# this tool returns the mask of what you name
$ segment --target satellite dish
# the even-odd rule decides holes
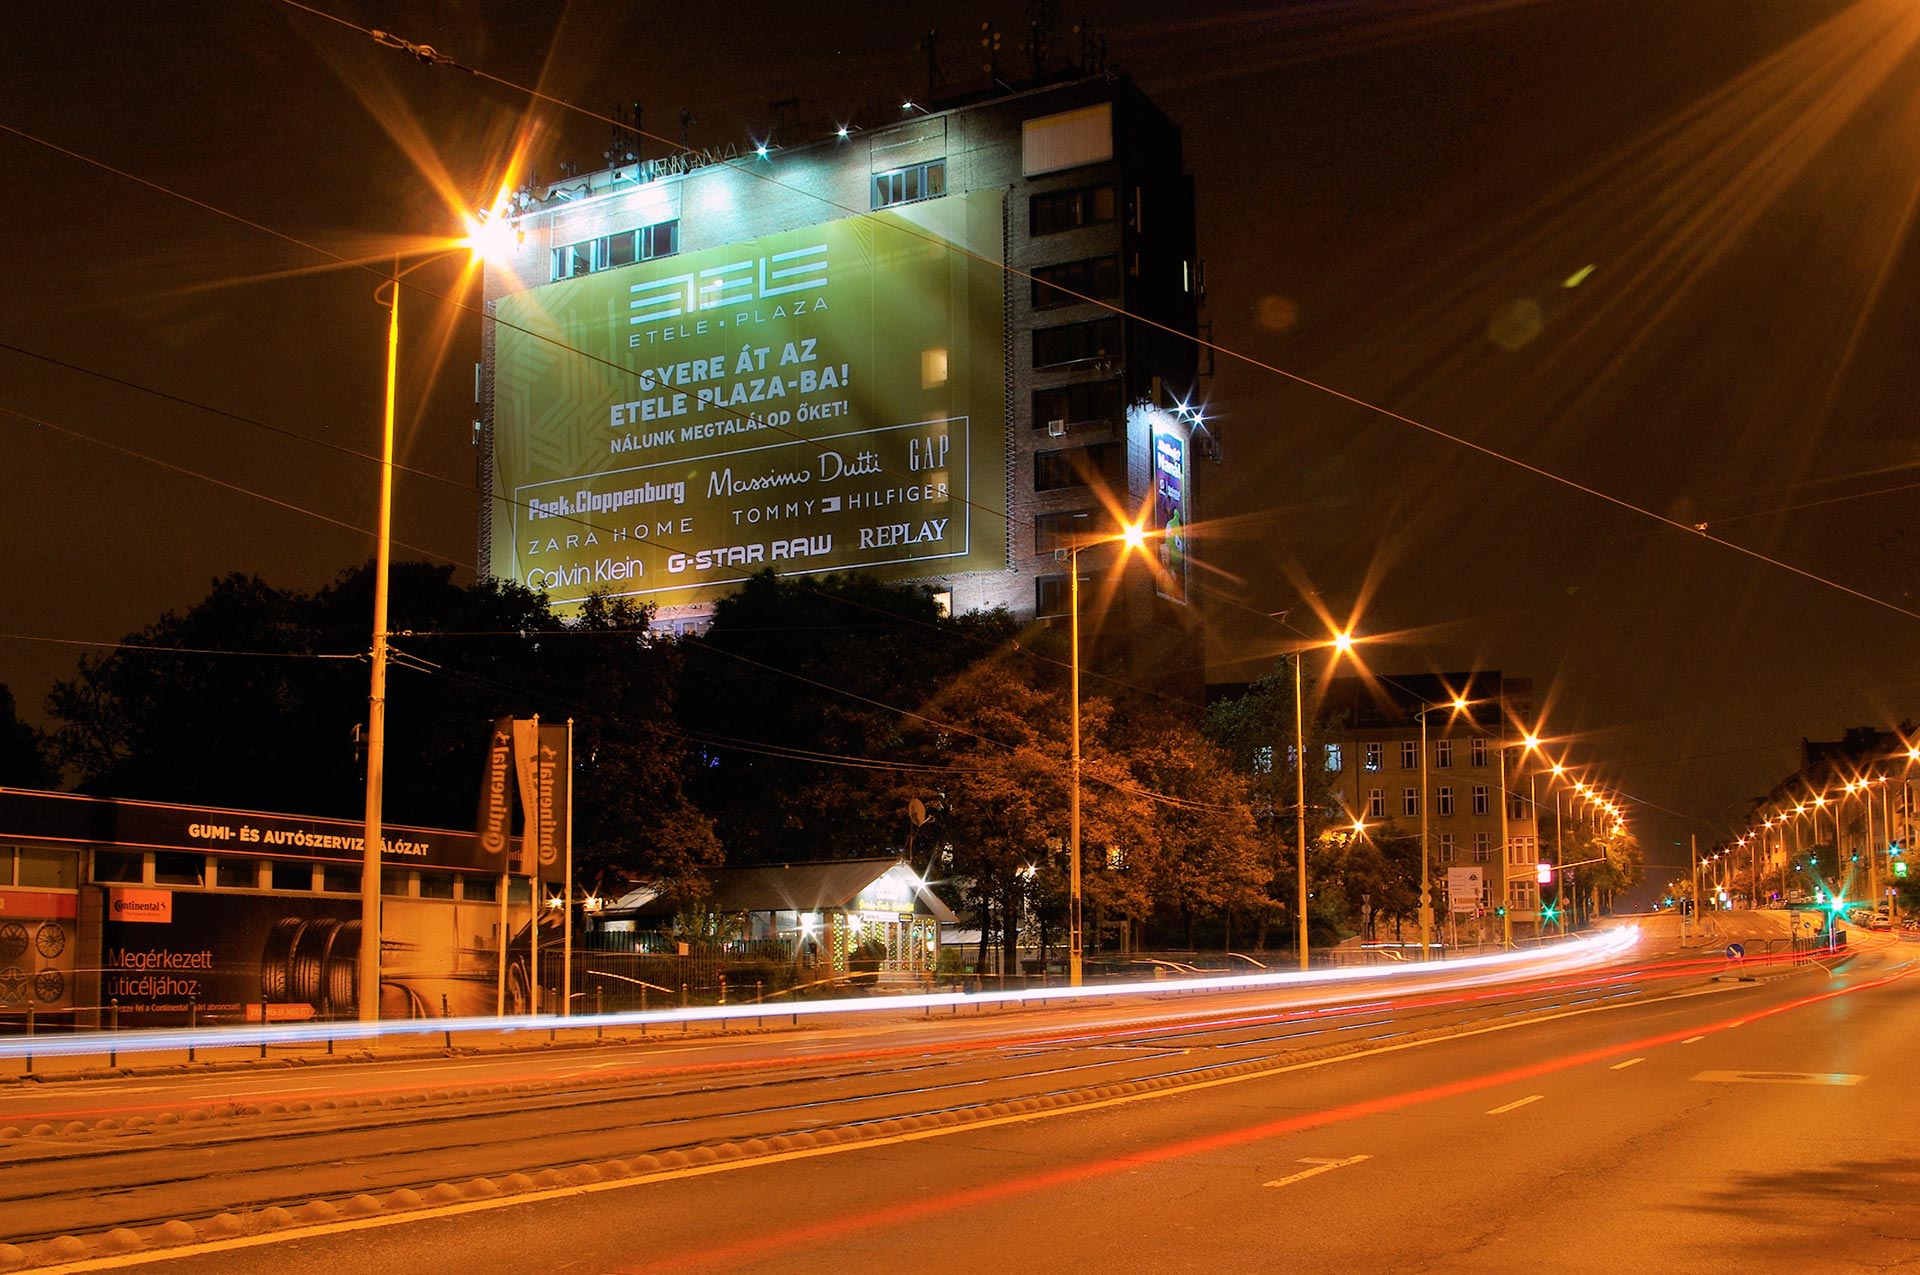
[[[907,814],[911,824],[917,828],[927,822],[929,817],[923,803],[918,797],[908,799]]]

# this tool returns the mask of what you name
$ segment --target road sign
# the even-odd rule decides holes
[[[1726,945],[1726,957],[1730,960],[1739,960],[1744,958],[1745,954],[1744,945],[1738,942],[1733,942]]]
[[[1447,886],[1449,910],[1455,913],[1470,913],[1478,910],[1484,879],[1484,869],[1475,867],[1452,867],[1447,870]]]

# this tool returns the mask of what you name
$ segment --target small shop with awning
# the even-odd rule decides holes
[[[906,860],[892,856],[785,864],[725,867],[708,871],[708,896],[692,911],[716,938],[787,957],[826,978],[862,970],[877,970],[882,981],[929,981],[938,959],[940,927],[957,919]],[[658,931],[688,914],[646,886],[608,903],[596,927],[606,933]]]

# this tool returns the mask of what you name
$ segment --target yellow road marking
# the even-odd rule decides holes
[[[1645,1057],[1636,1057],[1611,1065],[1609,1069],[1614,1070],[1622,1070],[1645,1061]]]
[[[1128,1105],[1147,1100],[1236,1084],[1565,1019],[1731,991],[1737,985],[1717,985],[1644,1000],[1589,1006],[1528,1019],[1511,1020],[1427,1040],[1403,1041],[1357,1052],[1253,1072],[1033,1112],[1015,1113],[884,1137],[660,1171],[582,1185],[528,1191],[446,1205],[284,1229],[276,1232],[212,1240],[85,1259],[66,1264],[33,1268],[36,1275],[51,1275],[127,1268],[201,1255],[414,1223],[739,1170],[764,1165],[822,1157]]]

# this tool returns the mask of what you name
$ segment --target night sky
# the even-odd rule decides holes
[[[1295,636],[1263,617],[1312,599],[1369,636],[1368,665],[1384,672],[1496,667],[1531,678],[1567,762],[1622,790],[1651,864],[1685,862],[1675,843],[1737,833],[1749,802],[1797,764],[1797,741],[1920,715],[1916,402],[1920,340],[1920,10],[1908,0],[1377,0],[1261,6],[1110,4],[1095,11],[1110,57],[1184,126],[1216,353],[1207,410],[1221,424],[1226,463],[1201,473],[1213,676],[1257,676]],[[541,178],[601,167],[607,126],[450,68],[428,68],[348,27],[274,0],[155,3],[32,0],[11,6],[0,61],[0,144],[13,194],[0,325],[0,490],[14,551],[0,634],[0,672],[28,715],[84,648],[41,639],[112,640],[200,599],[213,577],[235,570],[309,590],[371,555],[385,335],[377,272],[335,268],[329,255],[373,261],[460,233],[459,210],[490,201],[519,138]],[[324,0],[316,7],[597,112],[640,99],[649,132],[677,138],[685,106],[696,147],[744,141],[795,96],[800,120],[838,118],[924,90],[923,16],[902,5],[373,4]],[[473,365],[479,351],[477,296],[452,258],[411,275],[402,379],[403,463],[396,491],[396,556],[474,563]],[[994,21],[1020,74],[1025,4],[940,5],[941,69],[952,83],[979,77],[979,23]]]

